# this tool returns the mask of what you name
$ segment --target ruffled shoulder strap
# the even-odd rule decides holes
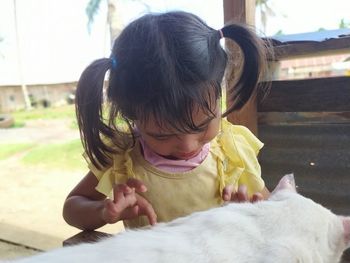
[[[125,150],[118,149],[118,152],[110,155],[112,161],[111,165],[101,168],[103,169],[97,169],[92,163],[85,153],[83,154],[88,164],[90,171],[94,173],[99,182],[95,188],[98,191],[107,196],[111,196],[114,184],[119,183],[126,182],[129,177],[134,177],[132,166],[133,166],[131,157],[130,153],[133,148],[134,147],[130,147]],[[107,141],[108,145],[112,143],[111,141]]]
[[[134,177],[132,166],[132,160],[130,154],[131,149],[129,149],[123,153],[113,155],[113,165],[101,174],[100,175],[98,184],[95,189],[100,192],[109,197],[111,193],[115,184],[120,183],[126,182],[129,177]]]
[[[225,186],[229,184],[237,185],[240,178],[243,173],[249,173],[260,176],[260,166],[256,156],[263,145],[246,127],[242,126],[233,125],[223,118],[221,125],[221,130],[216,140],[213,141],[213,152],[218,156],[218,169],[220,192],[222,192]]]

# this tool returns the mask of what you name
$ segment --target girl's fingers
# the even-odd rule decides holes
[[[142,215],[148,216],[147,217],[151,225],[155,225],[157,222],[157,216],[151,204],[144,198],[136,194],[134,195],[137,200],[134,205],[125,207],[119,212],[118,216],[121,220],[128,219],[132,219]],[[118,206],[118,205],[112,202],[112,206]]]
[[[232,195],[231,201],[240,202],[245,202],[249,200],[247,192],[247,187],[244,185],[240,185],[237,191],[234,195]]]
[[[107,223],[114,223],[118,221],[120,212],[118,211],[116,206],[114,202],[110,199],[106,199],[104,202],[104,208],[102,214],[103,220]]]
[[[114,197],[113,199],[114,209],[120,213],[127,208],[136,205],[137,201],[135,193],[135,189],[131,188],[125,184],[116,184],[113,189],[113,193]]]
[[[146,192],[147,190],[146,186],[144,185],[142,181],[133,178],[129,178],[126,183],[113,185],[115,186],[113,188],[114,202],[116,203],[119,201],[124,199],[127,195],[131,195],[135,194],[135,190],[137,192]]]
[[[117,201],[123,199],[125,195],[130,194],[131,194],[135,191],[126,184],[115,184],[113,188],[113,193],[114,199],[117,203]]]
[[[114,211],[115,206],[114,205],[114,204],[111,199],[105,199],[104,201],[104,205],[107,210],[110,211]]]
[[[248,202],[246,201],[255,202],[260,201],[264,199],[262,194],[258,192],[254,194],[253,195],[249,200],[249,198],[247,190],[247,187],[244,185],[240,185],[238,188],[237,192],[234,192],[233,194],[233,185],[229,185],[224,188],[222,197],[224,201],[241,202]]]
[[[134,206],[124,210],[121,215],[122,219],[132,219],[138,217],[139,213],[139,206],[137,205]]]
[[[113,189],[113,193],[114,197],[113,201],[106,199],[105,206],[108,213],[111,217],[115,216],[121,219],[131,219],[141,215],[146,215],[151,225],[156,224],[157,220],[157,216],[151,204],[144,198],[135,192],[144,192],[148,190],[142,181],[133,178],[129,178],[125,184],[116,184]]]
[[[131,188],[133,188],[137,191],[135,192],[146,192],[147,190],[147,188],[142,181],[139,180],[134,178],[129,178],[126,183],[127,186]]]
[[[113,199],[114,203],[117,203],[118,201],[123,199],[124,198],[124,194],[125,186],[122,184],[118,184],[113,187],[113,197],[114,197]]]
[[[139,215],[146,215],[148,218],[149,222],[151,225],[155,225],[157,222],[157,216],[151,204],[144,198],[138,195],[137,196],[137,203],[139,207]]]
[[[234,187],[233,185],[229,185],[227,186],[223,189],[222,198],[225,201],[230,201],[231,199],[232,194]]]
[[[264,199],[262,194],[258,192],[254,194],[253,195],[251,199],[251,202],[255,202],[260,201]]]

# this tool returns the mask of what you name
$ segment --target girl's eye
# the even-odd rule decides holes
[[[151,136],[156,140],[161,141],[165,141],[171,138],[173,136],[167,135],[165,136]]]
[[[199,127],[199,132],[198,133],[207,131],[209,127],[210,123],[207,124],[203,126]]]

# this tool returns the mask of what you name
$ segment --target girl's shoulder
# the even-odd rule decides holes
[[[226,120],[227,119],[222,119],[221,127],[221,131],[218,137],[218,138],[217,142],[221,145],[230,145],[234,144],[236,147],[243,148],[252,148],[256,154],[257,154],[264,144],[246,127],[241,125],[235,125]]]
[[[115,151],[111,153],[107,153],[111,163],[101,168],[98,168],[87,158],[85,153],[84,156],[88,164],[89,169],[95,176],[98,180],[98,183],[95,189],[108,197],[111,192],[116,181],[125,182],[132,174],[132,167],[133,163],[131,159],[131,153],[135,148],[137,140],[134,142],[133,138],[127,136],[122,138],[124,140],[122,145],[119,145],[120,141],[118,141],[118,146],[113,140],[117,138],[104,138],[106,145],[110,146]]]
[[[237,125],[233,124],[230,122],[225,118],[223,118],[221,124],[221,131],[224,132],[230,132],[234,134],[235,135],[240,135],[246,137],[256,137],[248,128],[242,125]]]
[[[102,141],[105,146],[104,154],[107,158],[110,163],[104,166],[102,164],[100,168],[95,167],[92,162],[89,158],[85,151],[83,155],[85,159],[88,164],[89,169],[96,175],[103,173],[107,170],[113,166],[118,166],[119,163],[124,163],[129,157],[129,152],[133,149],[137,139],[130,134],[117,132],[110,137],[102,136]]]
[[[246,179],[249,184],[247,187],[249,193],[256,192],[256,188],[260,191],[263,184],[260,178],[261,170],[257,158],[257,154],[264,144],[247,128],[240,125],[233,125],[223,118],[220,132],[213,144],[211,148],[212,153],[217,157],[218,172],[220,185],[220,192],[222,192],[225,186],[231,184],[237,186],[239,182]]]

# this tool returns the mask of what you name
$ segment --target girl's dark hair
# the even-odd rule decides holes
[[[125,146],[117,135],[133,136],[132,128],[134,120],[147,121],[149,117],[154,118],[157,124],[173,128],[180,132],[193,132],[200,131],[202,127],[197,127],[192,118],[193,107],[197,106],[209,116],[214,116],[212,101],[217,101],[221,96],[221,86],[227,63],[228,57],[220,43],[221,33],[205,24],[200,18],[192,14],[184,12],[170,12],[162,14],[148,14],[130,23],[115,41],[110,58],[96,60],[84,70],[78,83],[76,98],[76,109],[78,122],[82,140],[86,152],[93,164],[99,168],[110,163],[109,153],[115,152],[115,148],[108,146],[101,138],[106,137],[110,139],[120,148]],[[241,74],[229,95],[233,102],[232,106],[223,114],[225,116],[234,110],[241,108],[251,96],[258,82],[262,64],[264,60],[264,53],[260,41],[255,34],[242,25],[230,24],[221,29],[223,36],[236,42],[242,51],[244,58]],[[108,117],[103,109],[105,75],[109,69],[108,87],[106,88],[107,102],[109,102]],[[117,127],[116,122],[118,117],[124,119],[129,126],[131,132],[127,134]]]

